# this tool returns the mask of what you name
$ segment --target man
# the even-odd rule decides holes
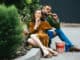
[[[50,5],[45,5],[45,7],[44,5],[42,9],[43,17],[46,18],[44,19],[48,21],[50,25],[56,29],[57,30],[53,31],[47,30],[47,32],[50,38],[49,45],[49,47],[51,43],[51,39],[56,36],[59,36],[60,39],[65,42],[67,48],[68,47],[67,49],[70,51],[80,51],[80,48],[75,47],[65,34],[63,32],[60,28],[60,22],[58,17],[56,13],[52,13],[51,11],[52,9]]]

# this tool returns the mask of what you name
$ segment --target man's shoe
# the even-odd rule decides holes
[[[80,52],[80,48],[73,46],[71,47],[70,47],[69,51],[74,52]]]

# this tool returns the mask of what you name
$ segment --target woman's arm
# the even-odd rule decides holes
[[[39,19],[36,19],[35,26],[34,25],[34,30],[38,30],[37,29],[39,26],[41,22]]]
[[[30,33],[33,33],[38,31],[38,28],[40,24],[40,21],[36,21],[35,23],[31,22],[30,21],[29,28]]]

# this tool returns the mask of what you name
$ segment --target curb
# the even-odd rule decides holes
[[[66,27],[80,27],[80,24],[78,23],[61,23],[61,26]]]
[[[40,49],[38,48],[32,48],[26,55],[19,57],[16,59],[13,60],[40,60],[41,54]]]

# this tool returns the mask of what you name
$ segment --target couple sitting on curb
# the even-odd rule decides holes
[[[43,51],[43,56],[45,57],[49,57],[54,55],[58,55],[58,52],[51,49],[50,46],[52,38],[56,37],[54,36],[59,36],[60,39],[65,42],[65,45],[69,47],[69,51],[80,51],[80,49],[75,47],[74,46],[72,43],[66,36],[60,28],[60,22],[58,17],[57,14],[51,12],[51,6],[47,5],[46,6],[42,6],[44,7],[40,10],[36,10],[33,15],[32,20],[29,25],[29,28],[30,36],[27,41],[28,43],[34,46],[41,48],[42,53]],[[57,29],[55,31],[51,31],[52,27],[53,28]]]

